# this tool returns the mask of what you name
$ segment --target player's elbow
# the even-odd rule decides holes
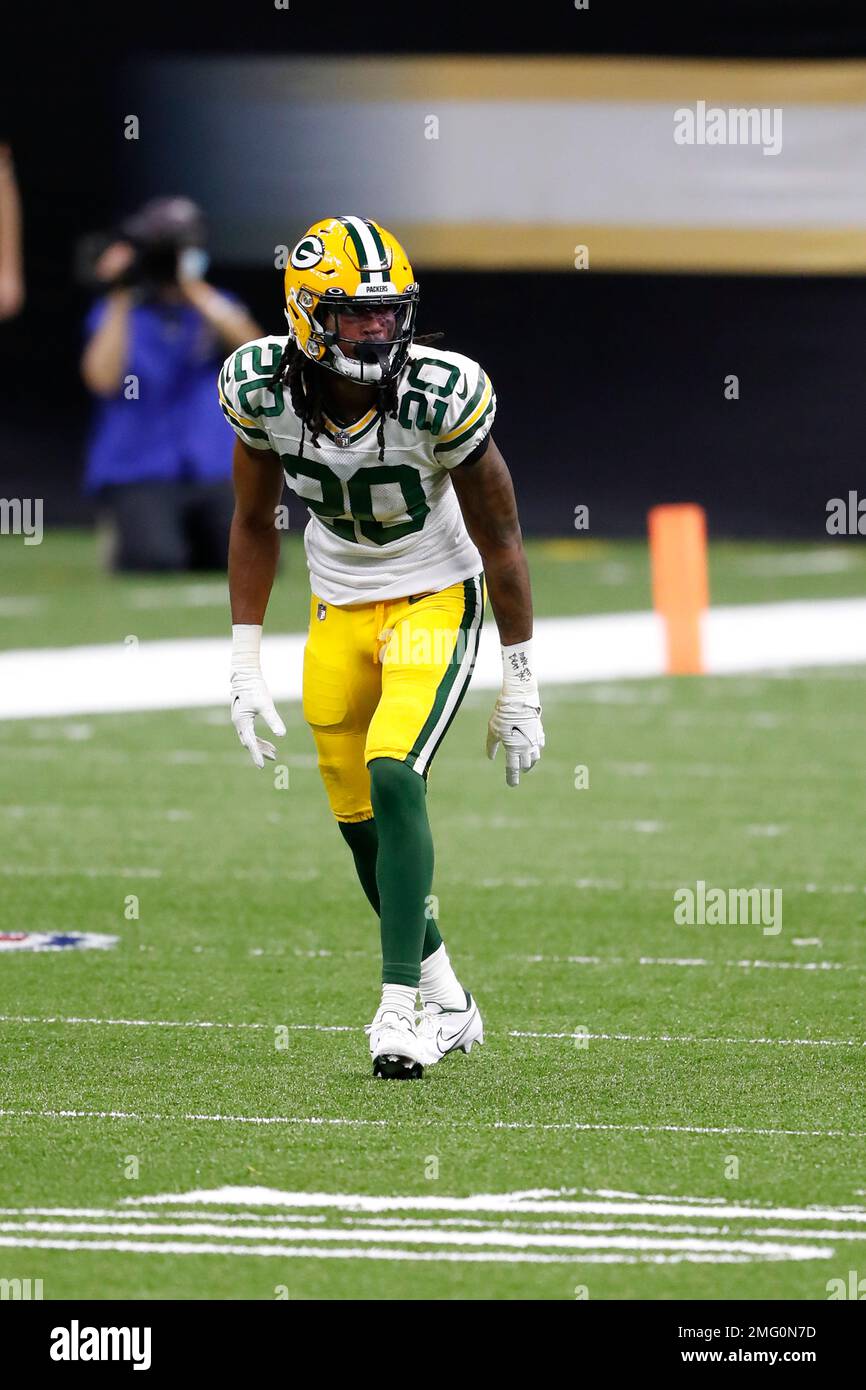
[[[508,568],[523,552],[523,539],[519,522],[515,521],[506,525],[487,527],[473,534],[472,538],[485,563],[485,569],[498,564]]]
[[[259,505],[252,508],[236,502],[232,520],[232,531],[242,535],[248,539],[257,540],[264,536],[276,536],[276,507],[269,504],[266,508]]]

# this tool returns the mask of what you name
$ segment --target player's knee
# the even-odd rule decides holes
[[[405,808],[408,799],[413,800],[419,797],[423,800],[425,789],[423,779],[405,762],[389,757],[376,757],[369,762],[371,798],[375,817],[379,817]]]
[[[369,780],[366,775],[359,776],[338,761],[320,759],[318,765],[320,774],[328,799],[331,811],[338,822],[360,820],[372,817],[373,811],[370,801]]]

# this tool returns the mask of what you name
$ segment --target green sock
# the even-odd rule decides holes
[[[422,961],[427,959],[431,955],[442,945],[442,938],[438,929],[438,925],[435,919],[427,917],[426,922],[426,927],[423,947],[422,952]]]
[[[378,836],[375,820],[371,817],[365,820],[353,822],[338,822],[340,830],[352,853],[357,874],[363,889],[376,915],[380,913],[379,895],[376,880],[376,864],[378,852]]]
[[[379,844],[375,818],[371,817],[364,820],[355,822],[338,822],[340,830],[353,855],[356,871],[362,887],[376,915],[380,916],[380,902],[376,876],[376,868]],[[425,933],[421,959],[426,959],[438,949],[442,941],[435,918],[427,916],[425,920]]]
[[[428,923],[425,913],[432,885],[433,867],[433,846],[426,807],[426,785],[423,778],[407,765],[392,758],[382,757],[370,761],[371,796],[379,842],[376,874],[380,900],[380,914],[383,966],[382,982],[417,987],[420,980],[420,965]]]

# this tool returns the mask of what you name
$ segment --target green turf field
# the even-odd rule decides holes
[[[0,1141],[0,1278],[42,1278],[45,1298],[576,1298],[826,1298],[827,1280],[866,1272],[863,1071],[863,672],[858,668],[789,675],[551,687],[544,693],[547,745],[541,766],[515,791],[482,753],[490,693],[471,691],[432,768],[428,798],[436,845],[440,925],[458,969],[485,1013],[486,1045],[403,1085],[372,1081],[364,1031],[378,1000],[377,930],[327,806],[298,706],[283,706],[288,789],[251,767],[222,709],[0,723],[1,930],[85,930],[119,937],[113,950],[0,954]],[[92,575],[81,539],[48,537],[13,591],[46,599],[34,616],[3,619],[6,646],[226,631],[223,609],[176,601],[185,581],[107,583]],[[569,551],[556,545],[532,548],[539,613],[636,607],[646,602],[645,556],[638,545]],[[727,547],[714,566],[718,601],[863,593],[863,553],[847,547],[852,567],[805,575],[769,547]],[[701,879],[714,886],[782,888],[783,929],[773,936],[757,925],[676,926],[672,893]],[[181,1195],[229,1187],[411,1199],[407,1207],[248,1208],[226,1196],[210,1216]],[[562,1189],[564,1210],[459,1211],[452,1198]],[[296,600],[282,585],[279,627],[297,629]],[[127,1209],[125,1199],[171,1194],[174,1208]],[[126,601],[135,591],[165,596],[151,607]],[[575,789],[576,765],[588,767],[589,788]],[[20,1243],[65,1240],[70,1249]],[[286,574],[304,578],[293,553]]]

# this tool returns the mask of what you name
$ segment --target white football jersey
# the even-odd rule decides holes
[[[496,402],[491,382],[478,363],[459,353],[414,344],[398,380],[398,418],[384,417],[384,461],[379,462],[378,417],[374,408],[351,425],[340,427],[327,419],[314,447],[309,427],[305,430],[303,458],[299,457],[301,422],[293,408],[287,386],[269,384],[288,341],[286,337],[264,337],[241,346],[225,361],[218,386],[224,414],[239,437],[252,449],[270,449],[280,457],[289,487],[305,502],[311,515],[303,535],[312,590],[326,601],[340,606],[402,597],[429,590],[438,590],[479,573],[483,560],[468,533],[448,474],[482,442],[492,427]]]

